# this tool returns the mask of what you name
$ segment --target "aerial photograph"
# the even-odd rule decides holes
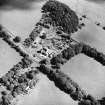
[[[0,105],[105,105],[105,42],[105,0],[0,0]]]

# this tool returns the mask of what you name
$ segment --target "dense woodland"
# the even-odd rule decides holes
[[[48,16],[52,19],[52,23],[55,22],[53,23],[57,26],[61,26],[62,27],[64,32],[69,34],[74,32],[78,30],[77,29],[79,22],[78,18],[75,12],[72,10],[66,5],[60,2],[53,0],[49,0],[42,8],[42,13],[49,13]]]

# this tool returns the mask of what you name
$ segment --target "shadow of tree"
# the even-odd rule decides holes
[[[0,9],[6,10],[15,9],[32,9],[32,4],[35,2],[39,2],[44,1],[46,0],[0,0]]]
[[[87,1],[97,3],[102,4],[100,3],[105,3],[105,0],[85,0]]]

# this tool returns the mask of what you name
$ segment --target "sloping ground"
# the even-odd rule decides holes
[[[0,40],[0,78],[2,76],[10,70],[10,68],[14,67],[12,66],[18,63],[21,59],[21,58],[18,53],[14,51],[14,50],[9,47],[11,46],[7,46],[9,45],[4,42],[5,41]]]
[[[1,7],[0,10],[0,23],[4,25],[6,28],[7,26],[7,29],[15,35],[18,36],[22,37],[22,41],[23,40],[28,37],[28,36],[32,30],[34,26],[39,20],[41,17],[41,9],[42,5],[46,2],[38,1],[40,2],[33,2],[31,6],[33,7],[30,9],[25,9],[27,10],[23,9],[16,9],[18,8],[7,9],[9,8],[7,4],[7,7]]]
[[[98,51],[104,52],[105,54],[105,46],[104,48],[105,43],[104,38],[105,40],[105,30],[101,29],[103,28],[98,27],[94,24],[90,22],[87,23],[86,21],[87,24],[86,27],[85,27],[76,34],[75,33],[75,37],[74,35],[73,38],[79,41],[84,42],[98,49]]]
[[[105,2],[101,3],[90,2],[87,0],[57,0],[60,1],[68,5],[70,6],[68,7],[70,7],[76,12],[78,13],[76,14],[87,14],[87,15],[93,22],[98,21],[99,21],[104,25],[105,24],[104,17],[105,17],[104,10],[105,7],[104,6]],[[96,1],[98,0],[93,0]]]
[[[105,84],[105,74],[104,67],[94,60],[82,54],[81,54],[79,55],[78,55],[73,58],[62,67],[62,71],[66,73],[71,76],[71,78],[79,84],[82,89],[86,90],[87,93],[91,94],[97,99],[99,99],[105,96],[105,88],[104,90]]]
[[[39,100],[38,98],[39,102],[36,104],[40,104],[40,98],[43,94],[42,100],[43,98],[43,102],[42,103],[41,101],[42,105],[47,105],[45,104],[51,105],[50,101],[51,102],[48,98],[48,101],[47,98],[49,94],[49,92],[48,93],[47,90],[49,86],[49,91],[50,91],[52,92],[50,93],[54,98],[54,95],[52,91],[53,90],[54,92],[55,90],[54,91],[53,89],[51,85],[50,86],[48,85],[44,85],[43,84],[46,80],[47,83],[49,81],[43,78],[43,81],[41,83],[42,85],[39,85],[39,88],[40,86],[43,90],[41,91],[45,91],[45,93],[41,92],[43,93],[38,93],[39,95]],[[101,66],[99,66],[98,70],[96,69],[97,67],[98,66],[94,67],[96,66],[91,65],[94,66],[90,68],[89,71],[92,69],[95,69],[100,73],[98,74],[102,74],[101,77],[103,75],[104,76],[104,74]],[[53,100],[55,101],[54,105],[55,104],[62,104],[63,105],[63,102],[61,103],[61,100],[64,100],[62,98],[60,99],[58,98]],[[104,50],[104,45],[102,48],[101,44],[102,46],[103,45],[104,39],[104,34],[101,38],[100,36],[100,44],[101,42],[100,49],[103,48]],[[86,61],[90,59],[87,58],[82,61],[85,62],[86,62],[85,66],[87,71],[88,71],[88,66],[90,65],[86,63],[88,62]],[[76,78],[75,75],[81,73],[76,69],[75,73],[71,75],[74,75],[74,79],[76,79]],[[78,62],[78,65],[77,65],[73,63],[74,67],[76,65],[78,69],[78,66],[79,64],[80,66],[82,62],[81,62],[81,58],[80,61],[76,62],[77,64]],[[46,99],[47,101],[44,101],[43,97],[44,99],[44,93],[46,95]],[[89,41],[88,37],[87,39],[86,37],[85,40],[81,39],[83,41],[87,40],[87,44]],[[83,83],[83,86],[85,81],[84,82],[79,81],[77,82],[80,82],[81,85]],[[93,91],[96,92],[92,94],[97,94],[97,96],[100,94],[96,93],[98,91]],[[94,32],[89,36],[97,35],[94,33]],[[56,95],[57,97],[59,93],[60,95],[60,91],[58,90],[59,91]],[[80,33],[80,35],[84,32],[85,33],[86,32],[84,29],[84,31]],[[69,104],[72,102],[68,103],[70,102],[67,103],[67,100],[65,104],[66,105],[69,103]],[[62,97],[64,97],[63,93],[61,96]],[[90,75],[88,75],[88,78],[90,78]],[[92,83],[94,83],[95,79],[94,81],[94,78]],[[97,42],[97,40],[95,39],[96,44]],[[91,42],[95,45],[92,40]],[[86,77],[83,77],[82,81],[83,79],[86,80],[84,78]],[[94,71],[93,73],[90,73],[94,75]],[[57,102],[55,100],[56,100],[60,100]],[[80,71],[82,69],[80,68],[79,68]],[[100,28],[98,32],[101,30]],[[79,5],[82,7],[84,6]],[[64,0],[65,2],[66,4],[66,1]],[[87,29],[89,27],[88,25]],[[102,79],[100,77],[98,78]],[[100,89],[102,89],[101,86]],[[50,98],[51,100],[53,99],[51,98]],[[26,31],[25,28],[24,30]],[[96,36],[93,38],[94,39]],[[98,35],[97,38],[98,40]],[[93,64],[95,63],[94,61]],[[7,24],[6,22],[5,24]],[[79,39],[78,37],[77,39]],[[77,79],[78,81],[78,77]],[[91,88],[90,86],[89,88]],[[46,94],[47,91],[47,95]],[[69,100],[71,101],[71,99]],[[34,102],[33,104],[35,104]],[[68,70],[67,71],[68,73]],[[103,82],[104,84],[104,81]],[[44,86],[44,89],[43,88]],[[101,95],[100,96],[101,98]],[[66,96],[65,97],[66,99]]]

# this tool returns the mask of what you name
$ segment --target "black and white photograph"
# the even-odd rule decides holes
[[[0,105],[105,105],[105,0],[0,0]]]

